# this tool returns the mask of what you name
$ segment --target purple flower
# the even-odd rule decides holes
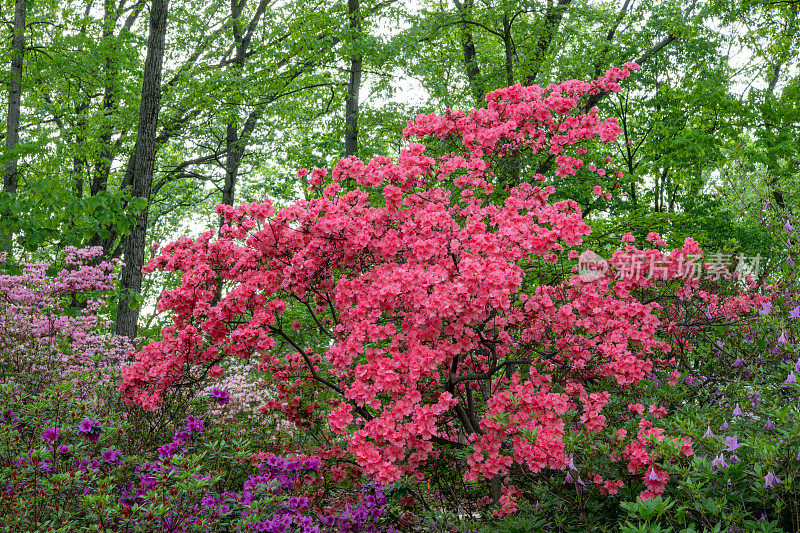
[[[735,434],[733,436],[725,438],[724,443],[727,447],[726,451],[733,452],[742,446],[738,442],[738,438]]]
[[[47,427],[39,439],[43,442],[48,442],[53,443],[57,441],[59,437],[60,429],[53,427]]]
[[[66,445],[61,445],[57,450],[59,454],[64,455],[68,454],[72,451],[71,450],[70,446]]]
[[[742,461],[738,458],[737,454],[733,453],[729,458],[732,464],[740,463]]]
[[[742,417],[743,415],[743,413],[740,408],[738,403],[737,403],[735,408],[733,411],[732,416],[737,417]]]
[[[791,310],[789,314],[789,318],[800,318],[800,306],[798,306]]]
[[[795,228],[792,226],[791,225],[788,219],[784,226],[784,229],[789,232],[794,231]]]
[[[788,341],[786,337],[786,331],[784,330],[780,336],[777,341],[779,345],[783,345],[787,344]]]
[[[785,382],[784,381],[784,386],[788,385],[797,384],[797,380],[795,375],[793,371],[790,371],[790,372]]]
[[[118,463],[118,458],[123,455],[121,451],[117,449],[108,448],[102,452],[102,458],[103,462],[108,463]]]
[[[715,436],[711,430],[709,425],[707,429],[707,430],[703,436],[702,439],[712,438]]]
[[[753,391],[752,388],[748,388],[747,397],[752,401],[753,405],[753,409],[756,409],[760,403],[760,395],[756,392]]]
[[[776,488],[781,482],[777,476],[771,471],[765,476],[765,487],[770,488]]]
[[[719,430],[721,431],[725,431],[730,429],[730,427],[727,421],[720,426]]]
[[[219,405],[227,405],[229,402],[229,392],[226,390],[222,390],[214,388],[211,392],[211,396],[214,397]]]
[[[737,356],[737,357],[733,363],[732,366],[735,368],[740,368],[743,366],[744,362],[741,358]]]
[[[786,260],[786,263],[790,265],[795,265],[795,261],[793,260],[791,256],[788,256]]]
[[[760,314],[763,315],[768,315],[770,312],[772,308],[773,304],[770,302],[764,302],[761,307]]]
[[[573,471],[577,471],[577,469],[574,464],[574,458],[573,454],[570,454],[569,459],[568,465],[567,465],[569,469]]]
[[[796,372],[800,372],[800,358],[798,358],[798,359],[794,366],[794,371]]]
[[[655,470],[653,468],[648,476],[648,480],[653,481],[660,481],[660,479],[657,474]]]
[[[772,422],[769,418],[765,424],[764,423],[763,429],[768,431],[775,430],[775,426],[773,422]]]
[[[188,415],[186,419],[186,430],[190,431],[203,432],[205,428],[203,420],[197,418],[192,415]]]
[[[567,484],[574,483],[574,479],[572,477],[570,472],[568,471],[565,477],[564,483]]]
[[[769,207],[769,202],[765,201],[762,207],[762,211],[767,211]]]
[[[716,469],[723,468],[727,468],[728,464],[725,462],[724,455],[721,453],[712,461],[711,465]]]
[[[78,430],[85,435],[86,438],[91,442],[98,442],[101,430],[101,425],[99,421],[95,419],[85,419],[80,422],[78,426]]]

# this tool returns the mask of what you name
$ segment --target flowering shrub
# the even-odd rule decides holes
[[[571,81],[546,88],[515,86],[489,93],[486,109],[417,117],[406,129],[407,136],[441,139],[461,150],[431,158],[423,144],[411,143],[395,162],[379,156],[366,164],[352,157],[339,161],[326,187],[327,170],[314,169],[308,181],[319,196],[276,212],[269,201],[236,207],[217,206],[226,224],[199,237],[170,243],[144,269],[182,272],[181,287],[163,293],[157,310],[172,312],[173,325],[162,330],[162,338],[145,346],[123,370],[123,391],[128,401],[155,410],[170,387],[225,376],[227,359],[256,357],[269,399],[263,411],[280,413],[301,430],[326,421],[327,429],[319,454],[340,456],[342,442],[362,473],[383,486],[406,477],[423,480],[423,467],[449,448],[460,449],[465,481],[495,480],[494,499],[502,505],[501,516],[513,512],[522,493],[514,483],[542,470],[569,470],[571,453],[594,468],[589,480],[608,496],[633,483],[644,499],[662,494],[671,481],[670,470],[693,455],[693,441],[680,431],[668,432],[658,424],[672,406],[658,402],[644,407],[634,399],[655,382],[668,389],[678,387],[682,368],[698,334],[747,316],[768,298],[745,292],[733,282],[699,280],[700,245],[691,239],[669,252],[659,234],[649,235],[650,249],[636,249],[634,235],[624,235],[625,250],[612,257],[607,273],[591,281],[576,274],[579,249],[590,230],[574,200],[550,201],[560,180],[588,171],[605,185],[611,170],[580,160],[587,148],[614,141],[621,130],[613,118],[600,120],[597,108],[580,113],[582,98],[600,91],[620,91],[619,81],[637,67],[632,63],[591,82]],[[507,185],[493,172],[504,158],[531,153],[550,154],[556,163],[554,183],[519,166],[521,183],[512,183],[496,205],[495,185]],[[631,256],[663,267],[652,277],[625,264]],[[308,343],[310,331],[328,341]],[[359,184],[355,190],[342,191],[342,182]]]
[[[65,251],[65,267],[52,277],[47,274],[48,265],[41,263],[23,263],[20,275],[0,274],[0,381],[12,379],[18,384],[37,389],[54,380],[73,379],[76,384],[73,393],[86,397],[93,392],[98,384],[111,384],[113,374],[118,372],[117,364],[132,347],[128,339],[107,333],[108,324],[97,316],[109,292],[114,290],[116,261],[99,261],[95,266],[88,263],[102,253],[101,247],[82,249],[67,247]],[[69,308],[69,304],[82,306]]]
[[[36,397],[21,395],[8,384],[0,386],[0,405],[4,410],[0,422],[0,518],[13,530],[49,530],[66,532],[100,527],[108,531],[209,531],[216,527],[227,527],[229,531],[301,532],[344,532],[393,531],[380,525],[386,513],[386,498],[379,487],[364,487],[360,503],[342,505],[327,512],[308,495],[316,497],[314,474],[321,466],[315,458],[284,458],[263,454],[252,464],[242,441],[221,441],[208,431],[203,421],[190,415],[174,435],[173,440],[161,446],[153,459],[127,453],[118,448],[132,431],[130,425],[87,415],[71,395],[69,385],[50,385]]]

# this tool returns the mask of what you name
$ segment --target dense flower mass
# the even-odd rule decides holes
[[[123,370],[123,390],[128,401],[156,410],[167,388],[204,374],[219,379],[226,358],[258,357],[267,387],[276,395],[263,409],[279,412],[300,428],[310,419],[325,419],[332,433],[345,441],[360,470],[384,486],[405,476],[420,478],[419,467],[440,455],[440,446],[469,447],[465,479],[507,479],[519,464],[528,472],[569,467],[568,435],[580,432],[593,439],[609,433],[616,446],[610,460],[638,477],[648,498],[661,494],[669,480],[661,443],[674,443],[672,457],[692,455],[692,442],[668,435],[651,421],[667,414],[664,405],[630,405],[618,397],[641,381],[661,379],[675,387],[680,379],[672,353],[692,350],[691,336],[704,324],[725,323],[769,302],[742,291],[724,297],[702,290],[698,281],[700,246],[692,238],[671,252],[658,234],[647,236],[652,248],[637,249],[628,233],[602,276],[590,280],[578,275],[573,262],[590,230],[574,200],[551,201],[559,181],[586,171],[608,178],[607,169],[584,165],[582,145],[613,142],[621,131],[615,118],[600,119],[596,108],[581,112],[582,98],[600,91],[614,91],[635,66],[631,63],[592,82],[571,81],[545,88],[513,86],[487,94],[487,108],[416,117],[404,134],[459,145],[459,151],[432,158],[424,144],[410,143],[395,162],[381,156],[365,164],[353,157],[341,160],[331,173],[331,183],[323,188],[326,171],[315,169],[310,183],[319,196],[276,212],[269,200],[248,205],[217,207],[226,224],[199,237],[170,243],[144,269],[182,272],[181,287],[164,292],[157,309],[172,312],[172,323]],[[495,170],[502,158],[522,154],[554,157],[554,184],[520,167],[514,182],[501,181]],[[300,388],[333,392],[331,402],[301,405]],[[316,350],[305,343],[303,332],[311,327],[331,341]],[[598,477],[595,483],[610,495],[620,490],[623,480]],[[500,501],[513,510],[517,490],[506,481]],[[639,419],[630,431],[609,424],[635,412]],[[676,303],[664,304],[641,295],[668,290]],[[661,265],[652,276],[645,276],[640,265]],[[688,318],[706,317],[691,328],[684,325]],[[306,312],[302,323],[283,315]],[[502,191],[502,202],[489,202]]]

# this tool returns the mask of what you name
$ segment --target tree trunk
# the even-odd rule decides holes
[[[160,107],[162,67],[164,53],[168,11],[168,0],[153,0],[151,8],[147,52],[144,68],[138,132],[134,151],[133,164],[129,166],[130,178],[126,177],[126,181],[130,182],[132,196],[149,200],[152,188],[156,144],[156,132]],[[118,306],[116,333],[132,339],[136,338],[139,313],[139,304],[135,299],[141,289],[148,211],[146,206],[136,217],[136,223],[131,233],[123,239],[123,249],[125,266],[122,271],[121,282],[122,294]]]
[[[346,99],[345,121],[346,125],[345,132],[345,156],[358,156],[358,129],[359,107],[359,96],[362,74],[362,55],[356,50],[351,54],[349,80]],[[348,0],[348,15],[353,47],[358,47],[359,35],[362,29],[359,0]]]
[[[26,22],[26,0],[16,0],[15,5],[9,86],[9,92],[6,139],[6,154],[9,158],[4,166],[3,193],[16,194],[19,179],[18,172],[18,159],[17,155],[11,155],[16,148],[19,140],[19,128],[21,108],[21,91],[23,61],[25,46],[24,34]],[[10,227],[4,231],[0,229],[0,253],[5,252],[11,257],[13,242],[13,231]],[[6,212],[5,217],[11,214]]]
[[[481,81],[481,75],[480,68],[477,61],[477,55],[472,32],[469,25],[466,23],[473,0],[465,0],[462,4],[459,0],[455,0],[455,5],[458,10],[462,22],[461,27],[461,36],[464,59],[468,81],[474,97],[476,105],[479,107],[483,105],[486,92]]]

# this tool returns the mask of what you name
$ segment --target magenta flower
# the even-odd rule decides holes
[[[770,488],[776,488],[781,482],[779,478],[771,471],[765,476],[765,487]]]
[[[188,415],[186,419],[187,423],[186,426],[186,430],[189,431],[204,432],[205,428],[203,420],[198,419],[192,415]]]
[[[101,431],[101,425],[99,421],[95,419],[85,419],[80,422],[78,426],[78,430],[85,435],[86,438],[91,442],[98,442]]]
[[[117,449],[108,448],[102,452],[102,459],[104,463],[114,464],[118,463],[118,458],[123,455],[121,451]]]
[[[725,438],[724,443],[727,447],[726,451],[733,452],[742,446],[738,442],[738,438],[735,434],[733,436]]]
[[[72,451],[71,450],[70,446],[66,445],[61,445],[57,450],[59,454],[64,455],[68,454]]]
[[[211,392],[211,396],[214,397],[219,405],[227,405],[229,402],[229,392],[226,390],[222,390],[214,388]]]
[[[60,429],[53,427],[47,427],[39,439],[43,442],[53,443],[57,441],[59,437]]]

